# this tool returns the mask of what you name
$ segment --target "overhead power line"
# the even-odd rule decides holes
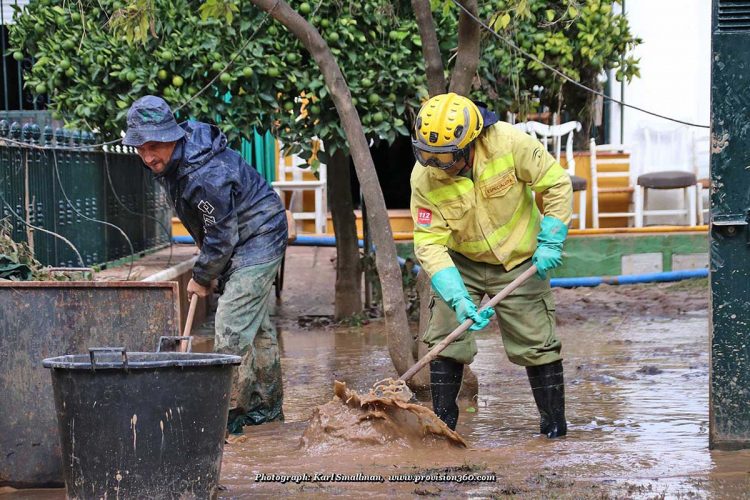
[[[570,77],[531,54],[522,49],[510,39],[499,34],[480,19],[472,13],[457,0],[451,1],[475,22],[487,31],[493,34],[494,36],[526,57],[532,60],[558,75],[568,82],[586,91],[594,94],[608,100],[629,108],[660,118],[692,127],[710,129],[709,125],[698,124],[674,118],[639,107],[614,98],[589,87]]]

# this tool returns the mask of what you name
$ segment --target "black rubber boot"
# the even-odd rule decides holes
[[[540,414],[540,433],[545,435],[549,438],[553,438],[565,436],[567,432],[567,425],[565,415],[565,400],[563,370],[562,361],[557,361],[546,365],[526,367],[534,398]]]
[[[451,359],[439,357],[430,362],[431,392],[434,412],[451,430],[455,430],[459,414],[458,406],[456,402],[461,386],[463,374],[463,364]]]

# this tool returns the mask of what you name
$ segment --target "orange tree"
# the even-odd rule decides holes
[[[396,256],[383,202],[366,146],[356,135],[392,142],[398,135],[408,135],[408,122],[428,92],[423,70],[426,60],[431,92],[436,73],[442,80],[455,63],[462,84],[455,89],[489,102],[496,110],[519,105],[520,91],[544,75],[491,38],[476,44],[476,62],[465,56],[466,27],[449,3],[428,15],[433,22],[431,37],[435,49],[431,54],[425,45],[425,61],[419,51],[425,40],[425,31],[419,32],[407,2],[378,0],[321,2],[291,2],[293,10],[284,2],[257,0],[240,5],[232,0],[132,0],[126,4],[107,0],[85,0],[65,6],[53,5],[51,0],[32,0],[25,15],[20,16],[11,33],[16,57],[29,54],[35,59],[26,84],[39,93],[48,92],[52,109],[74,125],[99,129],[105,136],[115,136],[122,127],[124,115],[131,101],[145,93],[162,94],[175,105],[184,105],[179,115],[210,119],[216,117],[234,145],[253,126],[272,127],[287,144],[296,144],[302,157],[314,163],[309,139],[317,135],[326,143],[326,154],[319,157],[336,166],[334,180],[347,172],[342,160],[350,150],[369,205],[368,220],[378,226],[374,231],[391,356],[398,371],[403,372],[413,358],[401,297],[394,293],[392,265]],[[578,17],[573,0],[559,4],[559,19],[545,9],[546,23],[539,18],[541,2],[528,0],[498,0],[483,4],[479,14],[502,30],[510,28],[517,43],[546,47],[546,33],[559,38],[560,29],[548,24],[567,16],[564,34]],[[270,11],[275,19],[296,32],[293,37],[277,23],[262,24],[263,18],[254,5]],[[349,216],[346,235],[356,252],[356,232],[352,238],[353,218]],[[295,98],[304,94],[310,100],[304,114]],[[342,260],[339,242],[345,235],[336,227],[337,247]],[[599,17],[613,23],[617,17],[609,14]],[[592,43],[587,36],[576,51]],[[479,40],[477,27],[469,38]],[[613,50],[602,64],[613,61]],[[213,80],[227,66],[229,71]],[[411,0],[413,6],[427,1]],[[199,88],[208,90],[196,97]]]
[[[161,94],[175,106],[187,102],[180,116],[216,117],[234,145],[255,126],[266,128],[274,126],[285,143],[300,145],[304,159],[311,155],[311,136],[321,137],[327,146],[323,158],[348,147],[334,107],[320,72],[300,42],[279,23],[269,21],[259,26],[265,15],[249,2],[182,0],[85,0],[58,5],[52,0],[32,0],[11,28],[11,40],[16,52],[34,58],[25,83],[32,92],[49,95],[49,107],[73,126],[95,129],[110,137],[119,134],[129,103],[144,93]],[[393,142],[397,136],[409,135],[410,118],[428,93],[420,33],[409,2],[380,0],[348,1],[288,3],[321,32],[341,67],[368,138]],[[573,78],[597,87],[597,76],[604,70],[615,67],[619,79],[637,76],[637,61],[627,55],[638,40],[631,35],[626,18],[613,12],[611,3],[594,0],[581,4],[573,0],[496,0],[482,3],[478,14],[501,34]],[[562,108],[568,100],[580,107],[570,110],[579,115],[584,104],[591,104],[557,76],[482,31],[478,66],[470,93],[500,111],[522,112],[529,110],[532,85],[543,85],[547,90],[551,107]],[[452,71],[458,41],[457,10],[450,0],[431,1],[442,67]],[[234,58],[234,63],[201,95],[190,100]],[[311,99],[304,114],[296,98],[303,95]]]
[[[25,83],[32,92],[48,95],[48,108],[72,126],[101,130],[106,138],[119,135],[129,103],[145,93],[162,94],[174,107],[187,102],[179,114],[184,117],[216,118],[233,144],[255,126],[275,129],[284,141],[304,148],[303,157],[309,157],[311,136],[324,138],[327,155],[347,146],[337,115],[319,70],[296,38],[272,19],[260,24],[266,15],[249,2],[226,3],[185,0],[136,0],[126,3],[116,0],[86,0],[59,5],[51,0],[31,0],[10,30],[13,49],[33,58]],[[426,92],[419,52],[419,35],[407,2],[369,0],[362,2],[290,2],[325,38],[345,75],[367,135],[372,139],[393,141],[397,135],[408,135],[408,112],[418,107]],[[236,56],[235,62],[198,97],[190,98],[211,81]],[[303,114],[298,97],[303,95],[310,99]]]
[[[178,115],[217,121],[234,146],[255,127],[270,128],[287,144],[294,145],[315,168],[318,158],[328,163],[333,216],[339,248],[336,315],[340,318],[361,312],[360,266],[349,181],[349,145],[324,77],[303,44],[282,25],[249,2],[178,0],[136,0],[126,3],[109,0],[86,0],[61,6],[47,0],[32,0],[15,24],[11,35],[16,50],[34,57],[26,82],[32,91],[49,94],[49,107],[73,126],[100,130],[107,139],[118,135],[131,102],[145,93],[161,94],[174,106],[184,105]],[[392,141],[399,135],[409,135],[406,121],[426,93],[419,65],[419,37],[407,3],[372,0],[360,3],[290,2],[324,37],[343,72],[368,139]],[[316,158],[312,158],[312,136],[321,137],[326,147]],[[306,96],[303,111],[300,96]],[[346,239],[346,253],[340,245]]]

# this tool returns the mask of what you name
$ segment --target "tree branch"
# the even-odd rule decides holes
[[[428,86],[429,95],[432,96],[444,93],[447,86],[444,74],[444,68],[440,51],[439,44],[430,5],[430,0],[411,0],[422,43],[422,49]]]
[[[456,62],[452,75],[449,91],[454,92],[460,95],[468,95],[471,90],[472,81],[476,73],[479,61],[480,47],[480,28],[462,9],[459,16],[458,37],[458,45]],[[474,15],[478,15],[478,4],[477,0],[461,0],[460,3]]]
[[[352,102],[351,94],[340,69],[328,46],[318,31],[283,0],[251,0],[253,4],[267,12],[297,37],[313,57],[320,69],[340,117],[367,207],[367,215],[376,248],[376,264],[383,294],[383,309],[390,357],[399,376],[415,363],[411,350],[412,342],[403,293],[401,272],[398,264],[395,244],[384,200],[369,148],[359,116]]]

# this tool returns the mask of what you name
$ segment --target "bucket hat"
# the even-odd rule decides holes
[[[148,95],[139,99],[132,104],[127,115],[127,131],[122,143],[126,146],[140,146],[147,142],[171,142],[179,140],[185,136],[185,131],[178,125],[170,108],[165,100],[156,96]]]

